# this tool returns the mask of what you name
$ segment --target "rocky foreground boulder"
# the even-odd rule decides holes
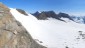
[[[0,4],[0,48],[47,48],[39,44],[34,40],[33,39],[31,36],[21,24],[21,23],[16,20],[10,12],[10,9],[1,3]]]

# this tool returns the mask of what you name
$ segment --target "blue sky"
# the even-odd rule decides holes
[[[12,8],[19,8],[27,11],[28,12],[33,13],[31,12],[40,11],[47,11],[52,10],[56,12],[56,13],[61,12],[67,13],[73,15],[85,15],[85,0],[0,0],[0,2],[1,2],[8,6]]]

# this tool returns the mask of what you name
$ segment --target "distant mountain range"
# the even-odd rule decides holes
[[[84,23],[85,25],[85,16],[70,16],[69,14],[63,13],[61,12],[57,14],[53,11],[44,11],[40,13],[38,11],[32,14],[33,15],[38,19],[41,20],[47,20],[49,18],[54,18],[62,21],[66,21],[60,18],[66,18],[78,23]]]
[[[69,14],[63,13],[61,12],[57,14],[53,11],[44,11],[40,12],[36,11],[36,12],[31,14],[34,16],[39,20],[48,20],[48,18],[54,18],[58,20],[63,21],[65,22],[66,21],[61,18],[66,18],[77,23],[81,23],[85,24],[85,16],[70,16]],[[28,15],[24,10],[20,9],[15,9],[18,11],[27,16]]]
[[[46,20],[48,18],[53,18],[63,21],[65,21],[60,18],[67,18],[71,20],[73,20],[69,15],[65,13],[61,13],[57,14],[53,11],[44,11],[40,13],[38,11],[33,14],[37,19],[42,20]]]
[[[61,12],[57,14],[53,11],[44,11],[40,12],[36,11],[36,12],[31,14],[34,16],[39,20],[48,20],[48,18],[54,18],[58,20],[63,21],[65,22],[66,21],[61,18],[66,18],[77,23],[80,23],[85,24],[85,16],[70,16],[69,14],[63,13]],[[18,11],[27,16],[28,15],[24,10],[20,9],[15,9]]]
[[[71,16],[71,17],[75,22],[80,23],[84,23],[85,25],[85,16]]]

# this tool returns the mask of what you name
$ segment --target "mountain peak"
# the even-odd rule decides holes
[[[39,11],[36,11],[36,12],[31,15],[39,16],[38,15],[40,14]]]

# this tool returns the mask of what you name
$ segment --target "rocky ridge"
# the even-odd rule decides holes
[[[73,21],[74,20],[70,17],[71,16],[65,13],[61,13],[61,12],[58,14],[57,14],[53,11],[42,11],[40,14],[38,11],[32,14],[38,19],[41,20],[47,20],[49,18],[54,18],[61,21],[66,21],[60,18],[66,18]]]
[[[1,3],[0,4],[0,48],[47,48],[37,43],[26,30],[22,25],[21,23],[16,20],[10,12],[10,9],[6,6]]]

